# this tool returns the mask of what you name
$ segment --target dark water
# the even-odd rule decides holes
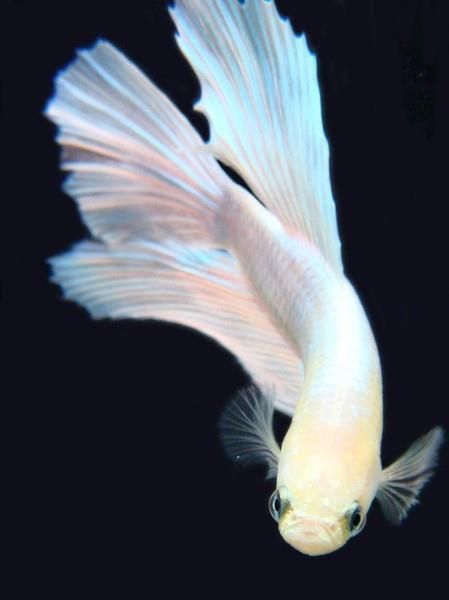
[[[336,554],[313,559],[299,555],[281,541],[265,507],[272,488],[258,471],[238,472],[222,457],[215,425],[226,399],[248,381],[231,356],[198,333],[156,323],[91,321],[81,308],[61,301],[58,289],[49,284],[45,260],[86,235],[73,202],[61,193],[53,126],[39,114],[52,91],[52,76],[72,59],[75,49],[90,45],[101,35],[125,50],[205,133],[205,122],[190,109],[199,92],[194,76],[173,43],[173,28],[162,2],[121,2],[113,8],[100,2],[55,3],[6,1],[3,108],[9,193],[4,193],[6,248],[3,311],[7,336],[4,403],[14,409],[6,460],[12,474],[14,538],[8,552],[22,567],[16,585],[27,584],[47,598],[175,598],[194,593],[201,597],[300,597],[306,593],[343,595],[432,593],[444,583],[447,564],[448,506],[447,448],[443,449],[440,470],[406,523],[398,529],[385,523],[377,507],[371,509],[364,532]],[[283,13],[292,17],[297,32],[305,30],[318,57],[326,130],[330,140],[333,190],[336,198],[347,273],[359,290],[371,319],[380,348],[385,378],[385,463],[397,457],[418,436],[436,424],[448,423],[447,348],[448,331],[447,236],[449,104],[449,4],[444,1],[284,1],[278,4]]]

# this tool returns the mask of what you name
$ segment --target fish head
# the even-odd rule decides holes
[[[321,503],[315,506],[310,502],[298,502],[284,486],[272,493],[269,505],[271,515],[278,523],[279,531],[284,540],[301,553],[313,556],[331,553],[342,547],[349,539],[362,531],[366,521],[366,511],[360,502],[356,500],[349,503],[346,509],[342,509],[340,505],[337,507],[328,497],[324,496]]]
[[[323,430],[323,425],[312,427],[309,421],[308,431],[291,432],[292,427],[284,438],[278,465],[276,489],[270,498],[270,513],[278,523],[279,531],[285,541],[299,551],[312,556],[327,554],[337,550],[362,531],[366,521],[366,515],[375,496],[381,474],[380,454],[377,443],[370,443],[367,435],[347,429],[337,431]]]
[[[312,556],[327,554],[335,551],[343,546],[349,539],[362,531],[366,521],[366,512],[358,501],[352,501],[346,511],[333,506],[329,499],[324,497],[319,509],[308,503],[298,503],[290,496],[285,488],[281,488],[273,493],[270,499],[270,512],[278,523],[280,534],[287,543],[302,553]]]

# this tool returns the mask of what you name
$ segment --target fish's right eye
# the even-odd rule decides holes
[[[278,522],[280,517],[281,511],[281,498],[278,490],[275,490],[270,497],[269,502],[269,510],[271,515],[276,522]]]
[[[352,536],[353,536],[361,532],[365,524],[366,520],[362,512],[362,508],[358,502],[355,502],[353,508],[349,510],[346,514],[347,521],[349,530]]]

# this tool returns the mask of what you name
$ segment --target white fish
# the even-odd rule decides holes
[[[58,141],[63,147],[62,167],[71,172],[64,189],[75,199],[94,240],[79,243],[68,253],[52,259],[53,280],[62,286],[66,297],[83,305],[94,318],[150,318],[177,322],[203,331],[234,353],[254,381],[254,387],[240,394],[228,407],[222,421],[223,440],[229,453],[244,462],[264,460],[277,485],[269,506],[285,541],[310,556],[334,551],[363,528],[369,507],[376,496],[390,521],[401,522],[433,471],[443,434],[439,426],[418,440],[401,458],[386,469],[381,469],[382,389],[379,356],[373,334],[360,300],[344,273],[329,174],[328,146],[323,130],[315,57],[309,52],[304,36],[295,36],[288,21],[279,17],[273,2],[258,0],[178,0],[170,11],[178,31],[177,42],[200,80],[202,95],[196,109],[205,113],[210,125],[210,140],[206,144],[170,100],[111,44],[103,40],[84,52],[56,78],[56,91],[45,112],[59,127]],[[280,449],[271,429],[274,409],[293,417]],[[253,194],[233,182],[218,165],[217,158],[241,174]]]

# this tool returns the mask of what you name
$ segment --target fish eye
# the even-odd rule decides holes
[[[355,535],[359,533],[363,528],[365,524],[366,520],[364,517],[361,506],[358,502],[355,502],[353,507],[345,514],[346,518],[351,535]]]
[[[271,495],[269,501],[269,511],[274,520],[278,522],[280,517],[281,511],[281,498],[278,490],[275,490]]]

